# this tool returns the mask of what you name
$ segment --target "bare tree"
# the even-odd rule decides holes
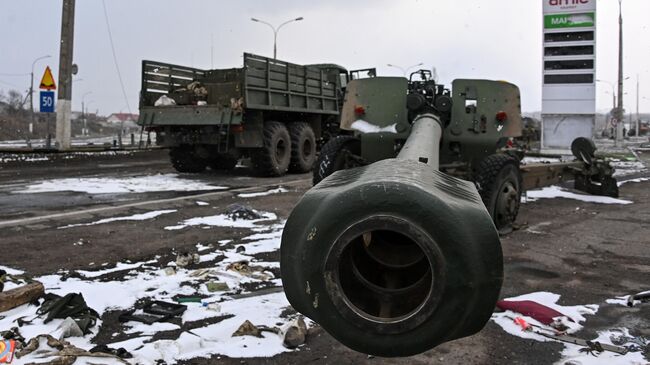
[[[10,90],[6,99],[6,103],[8,104],[8,108],[9,112],[16,113],[16,114],[24,110],[24,99],[21,93],[15,90]]]

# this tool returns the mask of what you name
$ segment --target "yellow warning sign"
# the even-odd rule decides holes
[[[46,68],[43,76],[40,83],[40,89],[51,90],[56,90],[56,85],[54,79],[54,78],[50,69],[48,65]]]

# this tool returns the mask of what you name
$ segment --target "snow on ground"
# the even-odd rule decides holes
[[[200,201],[199,201],[194,202],[199,206],[206,206],[210,204],[208,202]]]
[[[268,357],[290,350],[282,346],[282,338],[274,333],[263,332],[263,338],[247,336],[232,337],[232,333],[247,319],[256,325],[266,325],[270,327],[282,327],[292,319],[280,316],[289,304],[283,292],[265,292],[255,296],[240,297],[234,294],[252,293],[241,286],[246,283],[266,284],[266,287],[281,287],[281,282],[268,268],[278,268],[278,262],[265,262],[255,259],[254,254],[279,250],[284,220],[264,226],[254,225],[253,233],[243,239],[240,245],[222,246],[229,243],[224,240],[214,244],[200,243],[196,245],[202,263],[215,260],[214,265],[204,269],[192,270],[179,267],[170,275],[159,258],[147,262],[129,263],[118,263],[115,267],[98,271],[76,271],[77,276],[64,272],[35,278],[44,284],[47,292],[62,295],[73,292],[82,293],[88,305],[101,315],[109,310],[131,310],[139,299],[146,298],[171,302],[178,295],[203,296],[202,303],[185,303],[187,309],[181,317],[184,323],[225,316],[229,317],[217,322],[208,322],[202,327],[192,329],[192,333],[184,332],[175,340],[165,339],[152,341],[152,336],[159,331],[179,330],[179,325],[165,322],[148,325],[137,322],[127,322],[122,325],[122,332],[135,337],[108,344],[112,348],[124,347],[135,357],[126,361],[135,364],[155,364],[161,361],[171,364],[178,360],[221,354],[232,357]],[[21,334],[28,339],[40,334],[53,333],[62,320],[56,319],[45,325],[36,315],[36,306],[24,305],[3,313],[0,319],[0,328],[7,329],[16,326],[17,318],[36,319],[20,328]],[[95,345],[91,343],[94,334],[83,337],[67,338],[73,345],[89,350]],[[230,289],[226,291],[209,292],[206,285],[208,281],[225,282]],[[246,261],[249,270],[234,270],[232,265]],[[107,280],[107,273],[113,278],[119,272],[123,273],[121,279]],[[274,214],[268,212],[263,220],[276,219]],[[92,330],[96,333],[102,324],[100,320]],[[16,274],[21,271],[4,268]],[[24,358],[19,361],[33,360]],[[107,360],[101,363],[113,363]]]
[[[64,226],[58,227],[58,229],[63,229],[82,226],[88,226],[108,223],[118,221],[141,221],[145,220],[152,219],[161,215],[166,214],[172,213],[177,211],[175,208],[170,210],[164,210],[145,212],[147,213],[136,214],[129,216],[114,217],[102,219],[92,222],[88,223],[72,224]]]
[[[514,318],[521,317],[529,324],[547,329],[543,332],[551,333],[551,328],[529,317],[509,310],[501,313],[493,313],[491,319],[506,332],[517,337],[544,342],[557,342],[563,344],[564,348],[561,353],[562,359],[555,364],[606,365],[641,364],[648,364],[640,352],[629,352],[624,355],[606,351],[594,355],[579,351],[585,347],[564,342],[560,342],[530,331],[523,331],[521,327],[514,323]],[[536,292],[506,299],[514,301],[525,300],[530,300],[554,309],[572,319],[574,322],[563,321],[562,323],[571,325],[569,332],[573,336],[582,338],[577,332],[583,327],[582,323],[586,321],[585,315],[595,315],[600,307],[595,304],[569,306],[557,305],[561,295],[548,292]],[[627,328],[621,328],[598,332],[598,338],[587,338],[582,339],[613,345],[610,336],[631,336]]]
[[[288,190],[282,187],[278,187],[280,188],[267,190],[266,192],[245,193],[241,193],[237,195],[238,197],[245,198],[249,198],[256,197],[265,196],[273,194],[282,193],[288,192]]]
[[[617,185],[620,187],[621,186],[626,183],[632,183],[639,182],[650,181],[650,177],[642,177],[644,178],[639,178],[626,180],[618,181]]]
[[[163,229],[167,230],[179,230],[191,226],[202,226],[206,228],[210,226],[240,228],[254,228],[259,227],[255,224],[264,221],[277,219],[277,217],[274,213],[264,212],[259,212],[262,216],[262,218],[250,220],[240,219],[232,219],[228,214],[222,214],[210,216],[191,218],[178,223],[176,226],[168,226]]]
[[[587,202],[603,204],[631,204],[634,202],[627,200],[609,197],[584,194],[569,191],[563,188],[556,186],[549,186],[541,189],[531,190],[526,191],[522,198],[522,203],[533,201],[544,198],[564,198],[577,200]]]
[[[120,178],[105,177],[97,178],[70,178],[47,180],[26,186],[23,190],[16,191],[16,193],[33,193],[66,191],[81,192],[92,194],[111,193],[137,193],[167,191],[182,191],[215,190],[227,189],[227,187],[217,186],[212,185],[199,181],[183,178],[176,174],[159,174],[157,175],[128,177]]]
[[[646,171],[647,169],[644,163],[638,160],[634,161],[622,161],[618,159],[611,159],[610,164],[615,168],[614,177],[619,177]]]

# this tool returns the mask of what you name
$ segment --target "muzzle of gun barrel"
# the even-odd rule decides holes
[[[284,229],[281,246],[281,274],[286,295],[293,307],[318,323],[335,338],[348,347],[364,353],[381,356],[407,356],[423,352],[447,341],[471,335],[479,331],[490,318],[499,294],[503,278],[503,258],[498,233],[473,184],[444,174],[421,162],[401,159],[388,159],[363,167],[336,172],[306,193],[292,212]]]

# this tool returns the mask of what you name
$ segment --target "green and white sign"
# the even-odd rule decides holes
[[[595,13],[591,12],[589,13],[565,14],[552,14],[544,16],[544,28],[547,29],[568,28],[587,27],[593,27],[595,24]]]

